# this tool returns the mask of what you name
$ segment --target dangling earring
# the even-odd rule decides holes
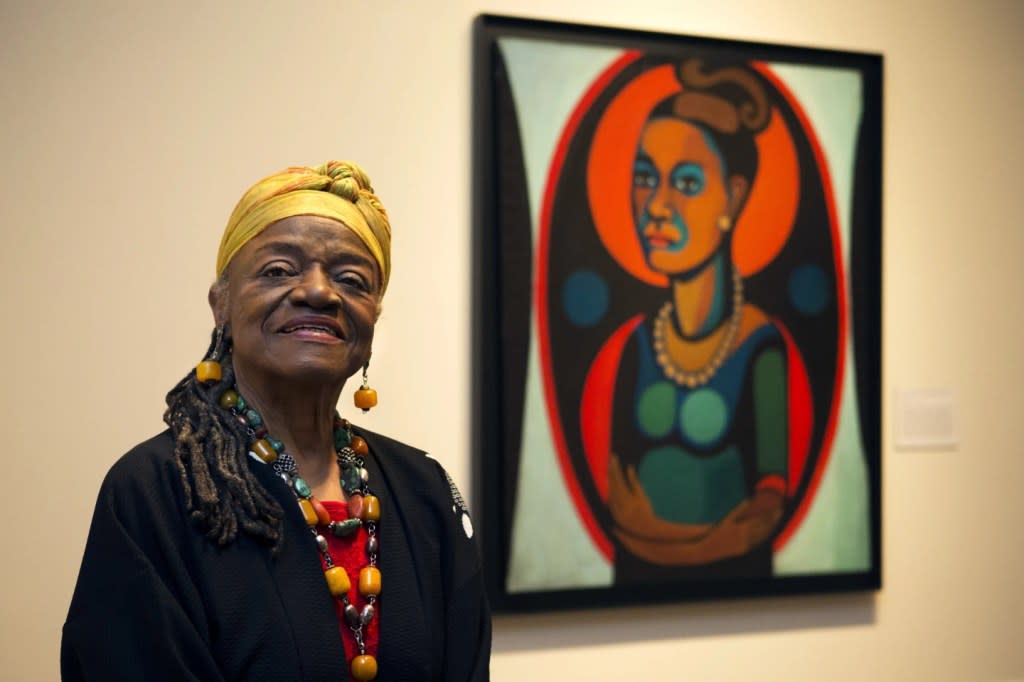
[[[718,225],[719,229],[723,232],[728,232],[731,228],[732,224],[729,216],[723,213],[718,219]]]
[[[377,392],[368,385],[368,362],[363,366],[362,377],[362,385],[354,394],[354,402],[356,407],[360,409],[365,413],[373,407],[377,405]]]
[[[215,330],[214,339],[207,357],[196,366],[196,372],[197,378],[200,383],[207,384],[219,382],[222,377],[222,368],[219,361],[218,361],[223,351],[224,335],[224,326],[217,326]]]

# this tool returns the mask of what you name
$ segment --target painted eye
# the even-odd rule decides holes
[[[685,163],[676,168],[672,175],[672,184],[675,189],[687,196],[694,196],[702,192],[705,186],[705,175],[703,170],[699,165],[691,163]]]
[[[654,189],[657,185],[657,175],[650,163],[640,160],[634,165],[633,182],[634,187],[646,189]]]

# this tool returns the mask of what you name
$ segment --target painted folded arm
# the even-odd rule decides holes
[[[609,463],[609,509],[615,524],[613,532],[620,543],[631,553],[648,562],[661,565],[688,565],[703,564],[743,554],[751,549],[762,525],[762,502],[755,496],[754,500],[744,500],[717,524],[685,524],[667,521],[656,516],[650,501],[639,482],[633,466],[622,467],[617,457],[613,454]]]

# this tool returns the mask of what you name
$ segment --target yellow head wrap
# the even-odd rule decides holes
[[[234,209],[223,234],[217,257],[216,272],[218,278],[223,274],[231,260],[243,246],[274,222],[296,215],[312,215],[338,220],[358,235],[378,264],[382,278],[381,295],[386,290],[391,270],[390,252],[391,230],[386,211],[373,191],[368,177],[361,167],[353,162],[329,161],[315,168],[292,167],[263,179],[247,190]]]

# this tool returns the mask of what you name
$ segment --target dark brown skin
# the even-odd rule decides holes
[[[783,508],[783,496],[777,491],[769,489],[757,490],[751,498],[743,501],[716,524],[681,524],[657,518],[632,466],[623,469],[617,457],[613,455],[609,463],[609,495],[608,506],[616,525],[613,531],[616,537],[631,553],[648,562],[661,565],[683,565],[702,564],[742,555],[769,539],[781,519]]]
[[[340,486],[333,444],[333,423],[336,404],[346,380],[369,360],[375,324],[379,309],[381,281],[376,262],[358,236],[339,221],[316,216],[293,216],[272,224],[240,250],[227,269],[227,279],[211,287],[209,301],[218,325],[225,325],[233,346],[233,361],[238,389],[262,416],[271,435],[283,442],[319,499],[344,499]]]

